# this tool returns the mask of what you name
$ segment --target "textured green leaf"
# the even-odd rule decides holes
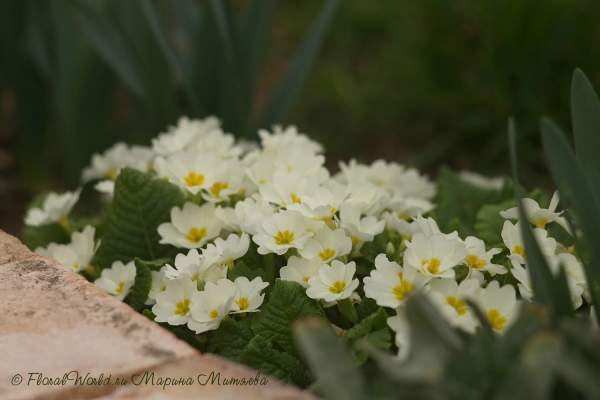
[[[250,319],[247,318],[240,321],[235,321],[230,318],[225,318],[221,323],[218,329],[215,330],[210,342],[209,349],[211,352],[218,350],[219,354],[235,361],[239,361],[239,357],[247,347],[249,343],[255,336],[250,327]]]
[[[172,255],[175,249],[171,246],[159,244],[160,236],[156,230],[161,223],[170,221],[170,211],[175,206],[181,206],[186,199],[180,189],[168,182],[160,179],[153,179],[150,175],[126,167],[120,173],[116,182],[114,199],[107,218],[105,231],[101,238],[102,242],[94,260],[103,268],[110,267],[113,261],[119,260],[125,263],[130,261],[137,257],[144,260],[151,260]]]
[[[228,279],[232,280],[232,281],[241,276],[248,278],[251,282],[255,277],[261,277],[264,282],[268,281],[267,274],[265,270],[261,268],[251,269],[242,261],[237,261],[233,269],[229,270],[227,275]]]
[[[173,264],[173,258],[162,258],[150,261],[136,260],[136,265],[138,262],[140,263],[147,267],[150,271],[157,271],[167,264]]]
[[[156,316],[152,311],[148,309],[144,309],[142,313],[144,316],[153,321],[155,320]]]
[[[499,247],[503,246],[503,240],[501,236],[501,232],[506,219],[500,215],[500,211],[504,211],[515,206],[515,200],[508,200],[499,204],[489,204],[485,205],[477,212],[475,225],[476,237],[483,240],[490,247]]]
[[[341,0],[326,0],[323,5],[316,20],[294,58],[288,70],[270,97],[261,117],[259,123],[259,128],[270,128],[272,124],[281,123],[291,108],[301,89],[320,48],[325,39],[328,30],[333,20]]]
[[[476,234],[474,226],[476,221],[476,216],[479,210],[485,205],[494,203],[499,203],[507,200],[503,193],[492,189],[484,189],[473,185],[463,180],[456,174],[451,171],[448,168],[442,167],[438,176],[438,206],[436,209],[440,229],[445,232],[450,228],[450,224],[453,220],[458,219],[459,223],[457,230],[462,237]]]
[[[313,382],[310,373],[300,359],[288,353],[279,352],[273,348],[271,342],[259,335],[253,338],[249,343],[247,348],[240,356],[239,361],[259,371],[274,377],[284,382],[295,384],[304,389]]]
[[[593,193],[597,202],[600,201],[600,159],[598,156],[598,149],[600,149],[600,102],[591,84],[585,75],[580,69],[576,69],[573,74],[571,92],[571,109],[575,147],[577,159]]]
[[[374,299],[368,298],[369,297],[364,297],[357,307],[356,309],[359,321],[361,321],[366,318],[370,316],[374,313],[378,311],[379,307]]]
[[[352,342],[358,339],[363,337],[369,333],[383,328],[387,328],[387,318],[389,317],[386,311],[381,307],[379,307],[376,312],[365,318],[358,324],[346,332],[343,338],[343,341],[348,342]]]
[[[335,334],[325,321],[311,318],[306,320],[300,321],[294,325],[294,334],[303,357],[307,362],[318,381],[319,394],[330,400],[339,399],[356,400],[364,398],[364,392],[365,382],[349,355],[343,348]]]
[[[70,238],[62,226],[56,223],[36,227],[30,226],[25,226],[23,230],[23,240],[24,244],[34,251],[38,247],[47,247],[52,242],[60,244],[65,244],[70,242]]]
[[[115,72],[123,82],[139,100],[145,101],[145,91],[140,66],[138,61],[135,57],[135,53],[130,47],[116,25],[105,15],[98,11],[93,9],[82,2],[71,2],[71,6],[75,8],[75,13],[82,29],[86,33],[92,44],[103,59]]]
[[[600,237],[600,208],[578,163],[567,139],[558,126],[548,119],[543,119],[541,125],[543,143],[549,168],[555,184],[559,190],[565,204],[574,206],[575,211],[579,216],[580,225],[584,235],[584,240],[595,240]],[[583,263],[592,298],[592,303],[596,305],[595,309],[598,317],[600,317],[600,291],[599,287],[600,277],[600,246],[592,245],[588,242],[588,246],[591,252],[591,259]]]
[[[137,311],[144,309],[144,304],[147,299],[152,283],[152,275],[150,270],[146,264],[138,258],[135,259],[136,274],[134,283],[128,296],[128,304]]]
[[[294,321],[300,318],[310,316],[324,316],[324,312],[319,302],[306,296],[305,289],[298,283],[289,281],[277,280],[271,293],[269,301],[261,307],[261,311],[252,318],[252,328],[255,333],[278,344],[287,352],[296,355],[297,352],[292,335],[291,326]]]

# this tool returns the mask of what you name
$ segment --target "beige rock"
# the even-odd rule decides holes
[[[280,398],[297,399],[313,397],[268,378],[268,386],[243,386],[195,385],[164,388],[145,384],[137,386],[130,384],[124,387],[96,385],[74,385],[75,377],[110,377],[112,383],[118,378],[130,380],[133,374],[155,371],[155,376],[177,378],[194,377],[207,371],[221,372],[221,377],[242,377],[255,376],[256,372],[213,355],[201,355],[189,345],[92,284],[68,268],[51,259],[33,254],[14,238],[0,230],[0,399],[65,399],[106,397],[118,399],[169,398]],[[49,385],[48,379],[61,381],[66,373],[69,379],[63,384]]]

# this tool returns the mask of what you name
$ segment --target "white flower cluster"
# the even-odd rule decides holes
[[[153,170],[157,179],[164,179],[176,185],[187,195],[188,201],[181,207],[172,207],[170,221],[159,225],[160,242],[183,249],[172,264],[152,272],[153,280],[148,300],[157,321],[186,326],[197,333],[215,329],[228,314],[260,311],[267,285],[260,277],[250,280],[244,277],[228,278],[237,261],[251,251],[255,259],[264,256],[266,270],[275,257],[285,255],[285,263],[276,278],[297,282],[305,288],[307,297],[319,300],[326,307],[349,301],[360,302],[357,266],[366,264],[360,249],[382,232],[399,240],[387,244],[386,253],[377,255],[361,285],[365,295],[381,306],[394,309],[397,314],[387,320],[394,332],[401,357],[410,349],[408,323],[404,312],[405,300],[416,291],[424,292],[450,324],[467,332],[474,332],[479,325],[469,304],[477,304],[495,332],[503,333],[514,321],[521,304],[514,287],[497,278],[511,270],[523,299],[529,300],[533,295],[519,223],[505,222],[502,235],[506,249],[487,248],[483,240],[472,236],[462,239],[457,232],[442,233],[434,219],[421,216],[435,210],[436,185],[417,171],[392,162],[378,160],[367,166],[354,160],[340,164],[340,172],[332,177],[324,165],[323,147],[292,127],[259,131],[260,146],[236,142],[231,134],[224,133],[217,119],[192,120],[182,117],[177,124],[153,140],[151,148],[129,147],[120,143],[102,155],[94,155],[91,166],[84,171],[83,180],[102,179],[98,190],[109,193],[121,168],[128,166],[142,171]],[[590,296],[581,264],[569,251],[548,236],[545,225],[554,221],[569,231],[566,222],[556,210],[558,198],[555,194],[548,209],[543,209],[533,200],[525,198],[525,210],[541,248],[554,272],[563,267],[567,272],[574,307],[579,307]],[[95,282],[120,299],[125,298],[135,279],[135,265],[116,262]],[[56,221],[68,214],[67,201],[61,199],[62,206],[47,205],[29,219],[37,221]],[[462,179],[482,188],[497,190],[503,187],[503,179],[489,180],[477,174],[462,173]],[[503,265],[493,262],[500,253],[508,255],[510,262]],[[517,208],[501,212],[506,219],[517,219]],[[469,271],[459,283],[455,274],[458,266]]]
[[[74,232],[71,236],[71,242],[68,244],[62,244],[50,243],[47,248],[39,247],[33,251],[38,254],[50,257],[69,267],[74,271],[78,273],[88,268],[92,259],[100,245],[101,241],[95,243],[94,238],[96,229],[89,225],[84,228],[82,232]]]

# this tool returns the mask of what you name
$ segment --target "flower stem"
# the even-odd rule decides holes
[[[356,310],[353,305],[349,298],[345,298],[345,299],[338,300],[338,305],[341,312],[349,320],[354,324],[358,324],[358,318]]]

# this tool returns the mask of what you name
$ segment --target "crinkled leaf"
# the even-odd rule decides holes
[[[268,303],[262,306],[260,312],[252,318],[252,328],[255,333],[277,343],[287,352],[296,355],[297,352],[292,335],[291,326],[294,321],[300,318],[310,316],[324,316],[323,310],[318,301],[310,298],[306,295],[305,290],[301,285],[295,282],[277,280],[271,293]]]
[[[227,275],[228,279],[232,280],[232,281],[241,276],[248,278],[251,282],[255,277],[261,277],[263,281],[267,281],[267,274],[265,270],[261,268],[251,269],[242,261],[238,261],[233,268],[229,271]]]
[[[249,343],[255,336],[250,327],[250,319],[247,318],[240,321],[236,321],[230,318],[225,318],[221,323],[218,329],[214,331],[214,332],[209,345],[208,350],[212,352],[218,350],[221,355],[238,362],[241,355],[247,347]]]
[[[138,262],[144,265],[151,271],[158,271],[164,266],[168,264],[173,264],[173,258],[161,258],[151,261],[136,260],[136,264]]]
[[[23,230],[23,241],[31,250],[35,250],[38,247],[47,247],[52,242],[60,244],[65,244],[70,242],[70,238],[62,226],[56,223],[36,227],[30,226],[25,226]]]
[[[346,332],[343,338],[343,341],[348,342],[352,342],[356,340],[365,336],[370,333],[387,327],[387,319],[389,316],[385,310],[381,307],[379,307],[376,312],[365,318],[361,322],[350,329]]]
[[[378,311],[379,307],[374,299],[368,298],[369,297],[364,297],[357,307],[356,309],[359,320],[360,321],[366,318]]]
[[[174,185],[162,179],[153,179],[150,175],[128,168],[124,168],[117,178],[113,203],[108,215],[101,245],[94,260],[103,268],[110,267],[113,261],[119,260],[126,263],[137,257],[143,260],[152,260],[172,255],[176,250],[171,246],[159,244],[160,236],[157,230],[161,223],[170,221],[170,211],[175,206],[180,206],[184,203],[185,198],[181,190]]]
[[[246,349],[240,356],[239,361],[244,364],[264,373],[274,377],[284,382],[295,384],[304,389],[312,383],[312,378],[308,370],[301,360],[291,354],[277,351],[267,339],[259,335],[253,338],[249,343]]]
[[[152,311],[148,309],[144,309],[142,313],[144,316],[153,321],[155,320],[156,316]]]
[[[501,236],[503,225],[506,220],[499,213],[515,206],[515,200],[508,200],[499,204],[489,204],[485,205],[477,212],[475,225],[476,237],[483,240],[490,247],[499,247],[503,246],[503,240]]]
[[[147,265],[138,258],[135,259],[136,274],[134,283],[128,296],[127,297],[129,305],[138,312],[143,308],[152,284],[152,275],[150,270]]]

